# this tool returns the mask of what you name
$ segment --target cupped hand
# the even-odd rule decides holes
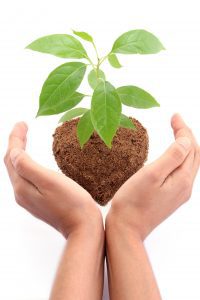
[[[200,161],[200,149],[190,128],[188,127],[180,116],[177,114],[172,117],[171,123],[174,133],[175,141],[159,159],[152,163],[144,167],[126,181],[116,193],[112,200],[112,205],[109,213],[107,217],[107,224],[121,224],[136,232],[143,240],[156,227],[191,197],[193,183],[199,167]]]
[[[103,228],[102,216],[96,204],[89,193],[74,181],[63,174],[55,172],[41,166],[32,160],[25,152],[26,145],[27,125],[21,121],[15,125],[9,137],[8,148],[4,160],[14,190],[15,198],[18,204],[27,210],[33,215],[49,224],[61,232],[66,237],[74,230],[79,230],[79,228],[84,228],[87,230],[91,230],[91,228]]]

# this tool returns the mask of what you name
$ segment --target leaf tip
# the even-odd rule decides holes
[[[26,46],[25,45],[24,49],[31,49],[30,46],[30,44]]]

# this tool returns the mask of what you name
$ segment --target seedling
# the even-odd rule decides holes
[[[90,43],[93,47],[96,54],[96,63],[91,60],[82,44],[78,39],[71,35],[65,34],[55,34],[41,37],[30,44],[25,48],[54,55],[61,58],[81,60],[86,62],[75,61],[64,63],[51,72],[43,84],[39,100],[39,108],[36,117],[58,114],[65,112],[58,122],[63,122],[68,121],[75,117],[80,117],[77,127],[77,135],[81,148],[88,141],[95,130],[99,136],[110,149],[111,147],[113,138],[118,128],[123,127],[135,130],[134,124],[126,115],[122,114],[122,105],[143,109],[160,106],[156,99],[143,89],[133,85],[123,86],[116,88],[106,80],[106,76],[101,67],[107,59],[111,66],[117,69],[122,67],[116,54],[155,54],[165,49],[157,37],[151,33],[145,30],[132,30],[125,33],[117,38],[108,54],[102,57],[99,56],[94,40],[91,35],[85,32],[79,32],[73,30],[73,34]],[[89,73],[87,78],[89,84],[93,91],[91,96],[78,91],[78,89],[86,73],[88,68],[92,68]],[[84,97],[91,97],[91,103],[90,108],[76,107]]]

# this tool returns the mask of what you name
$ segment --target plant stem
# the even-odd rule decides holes
[[[97,59],[99,62],[99,57],[98,52],[96,46],[94,42],[92,42],[94,48],[96,53]]]
[[[86,58],[90,63],[95,71],[95,69],[96,69],[94,64],[91,59],[87,56],[87,58]]]
[[[100,61],[99,65],[101,65],[107,58],[110,53],[108,53],[108,54],[101,58]]]

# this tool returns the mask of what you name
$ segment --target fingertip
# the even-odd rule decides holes
[[[14,128],[17,127],[21,129],[22,129],[27,132],[28,130],[28,124],[27,126],[26,122],[22,121],[20,121],[16,123],[14,127]]]
[[[171,124],[172,128],[174,128],[178,120],[182,119],[181,115],[178,113],[174,113],[171,118]]]
[[[28,127],[26,123],[22,121],[23,122],[17,122],[14,126],[10,134],[11,139],[13,136],[18,138],[22,140],[23,141],[25,141],[28,129]]]

